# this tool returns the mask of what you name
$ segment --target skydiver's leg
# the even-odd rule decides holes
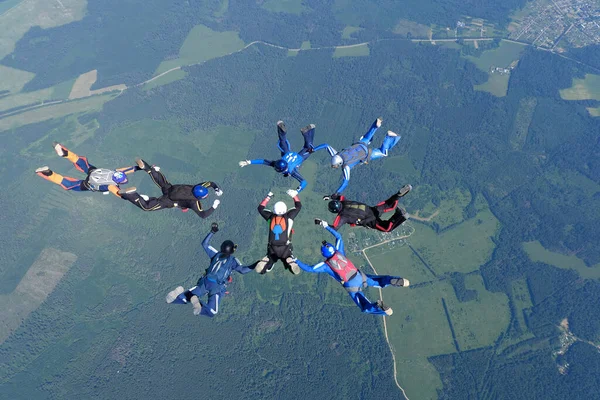
[[[293,274],[295,275],[299,274],[301,270],[298,264],[298,260],[294,257],[293,252],[291,246],[287,246],[287,247],[286,251],[282,254],[281,255],[280,259],[281,259],[283,263],[285,268]]]
[[[164,196],[167,194],[172,185],[167,180],[160,170],[156,167],[152,167],[148,173],[153,181],[161,190]]]
[[[388,151],[394,147],[400,140],[401,136],[389,130],[383,142],[381,147],[378,149],[373,149],[371,156],[371,159],[376,159],[388,156]]]
[[[89,163],[86,157],[80,156],[70,151],[65,147],[58,143],[54,142],[54,148],[58,155],[71,161],[78,170],[84,173],[88,174],[90,170],[96,169],[95,167]]]
[[[409,286],[409,280],[397,276],[381,275],[374,275],[366,274],[366,282],[367,286],[379,288],[383,288],[391,285],[397,287],[404,287]]]
[[[147,197],[147,200],[136,192],[128,193],[124,193],[120,191],[119,193],[123,199],[127,200],[141,209],[145,211],[155,211],[166,208],[172,208],[172,202],[166,196],[156,197]]]
[[[88,191],[84,184],[84,180],[80,180],[75,178],[64,176],[55,172],[51,171],[48,167],[41,167],[36,170],[36,174],[41,177],[51,182],[60,186],[65,190],[82,191]]]
[[[260,260],[259,260],[253,264],[254,268],[250,267],[260,274],[264,274],[272,269],[276,259],[271,256],[270,252],[269,252]]]
[[[357,305],[361,310],[364,313],[378,315],[386,315],[386,312],[380,307],[379,302],[370,302],[367,298],[362,291],[355,291],[353,292],[349,291],[348,293],[352,299]]]
[[[382,118],[377,118],[373,123],[369,129],[358,141],[362,142],[367,145],[370,144],[371,141],[378,128],[381,126],[382,122]]]
[[[285,124],[283,121],[278,121],[277,125],[278,135],[279,140],[278,143],[278,148],[280,149],[281,153],[282,156],[287,153],[291,151],[290,143],[287,139],[287,132]]]
[[[219,292],[214,294],[209,294],[207,302],[200,300],[202,307],[200,314],[206,316],[210,317],[214,317],[218,313],[219,309],[219,304],[221,296]]]
[[[400,197],[401,196],[397,193],[396,193],[386,200],[377,204],[374,208],[376,209],[377,213],[381,214],[384,213],[389,212],[396,208],[397,205]]]
[[[310,124],[300,130],[302,134],[304,139],[304,145],[299,154],[305,161],[311,153],[314,152],[314,143],[313,145],[315,130],[316,126],[314,124]]]

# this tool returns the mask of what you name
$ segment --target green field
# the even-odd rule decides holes
[[[418,211],[418,217],[426,217],[436,212],[439,214],[431,221],[436,223],[442,229],[446,228],[451,225],[459,223],[464,220],[463,212],[471,201],[471,194],[467,189],[461,188],[456,188],[447,192],[442,192],[428,185],[419,185],[413,189],[410,194],[410,198],[406,200],[411,208],[410,212],[414,214]],[[435,196],[439,205],[436,205],[430,200]],[[414,211],[412,208],[418,208]]]
[[[465,280],[466,288],[477,291],[477,299],[467,302],[459,302],[456,298],[453,288],[447,281],[439,281],[429,285],[406,289],[387,288],[383,290],[383,300],[395,310],[393,316],[387,319],[387,326],[390,343],[395,352],[400,385],[405,389],[409,398],[428,399],[437,399],[436,389],[441,389],[442,383],[436,370],[428,361],[428,357],[456,352],[448,319],[444,310],[442,300],[445,302],[460,350],[469,350],[491,345],[506,328],[509,321],[508,299],[504,293],[493,293],[486,291],[480,275],[468,275]],[[392,270],[385,265],[376,266],[380,274],[395,274],[396,270]]]
[[[584,79],[573,78],[573,83],[571,88],[564,89],[560,90],[561,99],[568,100],[600,100],[600,75],[590,74],[586,74]]]
[[[490,93],[497,97],[501,97],[506,96],[510,74],[500,74],[496,72],[491,73],[489,69],[493,67],[508,68],[514,61],[518,61],[525,48],[523,45],[505,41],[501,41],[499,47],[491,50],[486,50],[479,57],[471,56],[463,56],[472,62],[481,70],[489,74],[488,81],[482,84],[473,86],[476,90],[485,91]]]
[[[0,60],[13,51],[16,44],[32,27],[39,26],[44,29],[62,25],[82,19],[85,15],[87,3],[85,0],[63,0],[63,7],[57,7],[57,3],[43,0],[29,0],[26,5],[21,4],[11,8],[5,8],[9,5],[16,5],[16,1],[10,0],[6,6],[3,2],[0,11],[0,36],[2,39],[0,42]]]
[[[352,35],[357,32],[358,32],[363,29],[362,28],[354,26],[347,26],[343,29],[341,38],[344,39],[353,39]]]
[[[112,99],[118,95],[115,94],[93,96],[79,100],[66,102],[58,104],[35,108],[28,111],[5,117],[0,120],[0,132],[26,125],[58,118],[72,114],[77,114],[98,111],[103,107],[104,103]]]
[[[396,25],[393,29],[392,32],[398,35],[405,36],[409,35],[414,38],[428,38],[430,34],[430,27],[428,26],[404,19],[400,19]]]
[[[588,113],[589,111],[590,116],[595,117],[600,117],[600,107],[595,108],[589,107],[587,109]]]
[[[456,271],[466,273],[474,271],[489,260],[495,247],[491,238],[496,235],[500,223],[489,210],[482,210],[474,217],[438,235],[432,228],[425,226],[419,226],[409,240],[412,246],[437,274]]]
[[[224,56],[244,48],[244,43],[239,37],[238,33],[233,31],[217,32],[203,25],[197,25],[191,30],[180,49],[178,58],[173,60],[163,61],[156,70],[155,75],[162,73],[176,67],[181,66],[197,64],[216,58]]]
[[[333,56],[334,58],[345,57],[352,57],[369,56],[370,52],[368,44],[363,44],[365,45],[361,45],[350,47],[337,47],[334,52]]]
[[[559,253],[550,251],[544,248],[539,241],[523,242],[523,247],[532,261],[537,262],[542,262],[559,268],[575,270],[583,279],[600,279],[600,264],[589,267],[580,259],[573,255],[566,255]]]
[[[4,91],[7,90],[14,94],[20,92],[26,83],[33,79],[35,75],[33,73],[12,68],[0,65],[0,91]]]
[[[5,1],[0,3],[0,16],[15,6],[23,1],[24,0],[7,0]]]
[[[378,247],[367,250],[367,256],[376,269],[378,273],[382,273],[379,269],[382,265],[386,272],[405,277],[410,281],[412,285],[420,283],[434,281],[435,277],[426,267],[414,253],[407,244],[397,242],[392,249],[384,249]]]
[[[269,11],[273,12],[294,14],[299,15],[306,9],[301,0],[266,0],[262,5],[263,8]]]

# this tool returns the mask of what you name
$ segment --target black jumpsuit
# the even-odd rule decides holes
[[[333,224],[333,229],[338,230],[343,224],[348,224],[362,226],[378,230],[384,232],[389,232],[402,224],[407,219],[398,208],[389,220],[383,220],[380,218],[381,214],[388,212],[396,208],[400,195],[397,193],[385,201],[380,203],[375,206],[369,206],[363,203],[345,200],[345,196],[335,196],[331,199],[341,201],[342,205],[342,209],[338,214]]]
[[[121,196],[145,211],[155,211],[168,208],[179,207],[183,209],[191,209],[202,218],[208,218],[214,211],[213,207],[203,211],[200,201],[194,195],[192,190],[195,185],[173,185],[169,183],[161,172],[152,168],[148,172],[155,184],[161,188],[163,195],[160,197],[151,197],[146,201],[137,193],[122,194]],[[215,190],[219,189],[218,184],[209,181],[201,183],[201,186],[210,187]]]

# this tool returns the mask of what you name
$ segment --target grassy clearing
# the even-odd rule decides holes
[[[464,57],[473,62],[479,69],[485,72],[488,72],[491,66],[508,68],[512,62],[519,59],[526,46],[510,42],[502,41],[498,48],[484,51],[479,57],[469,56]]]
[[[244,48],[244,43],[239,37],[238,33],[233,31],[220,32],[214,31],[203,25],[196,25],[190,32],[182,45],[177,59],[165,61],[161,63],[155,73],[156,75],[176,67],[180,66],[196,64],[207,61],[211,59],[221,57]]]
[[[590,74],[586,74],[584,79],[573,78],[573,83],[571,88],[564,89],[560,90],[561,99],[568,100],[600,100],[600,75]]]
[[[13,95],[8,96],[0,99],[0,112],[8,110],[13,108],[36,104],[51,99],[53,90],[51,88],[47,88],[36,91],[21,93]]]
[[[223,17],[228,10],[229,4],[229,0],[221,0],[221,5],[220,9],[215,12],[214,15],[214,16],[218,18]]]
[[[75,254],[64,252],[51,248],[46,248],[40,254],[37,259],[29,268],[13,292],[7,295],[0,295],[0,317],[3,322],[0,327],[0,343],[2,343],[21,323],[29,314],[42,304],[77,258]]]
[[[0,36],[2,39],[0,42],[0,59],[13,52],[16,42],[22,38],[29,29],[35,26],[39,26],[44,29],[63,25],[82,19],[85,14],[87,4],[86,0],[61,0],[61,2],[56,2],[44,0],[25,0],[0,14]]]
[[[600,107],[596,108],[593,108],[589,107],[587,108],[586,108],[590,115],[590,116],[595,117],[600,117]]]
[[[266,0],[261,7],[271,12],[282,13],[286,13],[299,15],[306,9],[302,3],[302,0]]]
[[[529,127],[531,123],[535,109],[537,105],[537,98],[533,97],[527,97],[520,100],[519,104],[519,108],[514,122],[512,134],[510,140],[514,150],[521,150],[525,144]]]
[[[459,223],[464,220],[463,211],[467,207],[471,200],[471,194],[467,189],[461,188],[456,188],[447,192],[439,192],[438,190],[427,185],[419,185],[412,190],[409,199],[407,195],[407,201],[411,208],[408,212],[414,212],[418,209],[420,217],[430,215],[439,210],[439,214],[434,221],[441,230],[451,225]],[[438,205],[432,203],[430,199],[436,196],[439,201]]]
[[[430,37],[430,27],[425,25],[420,24],[409,20],[404,19],[400,19],[396,25],[393,29],[392,32],[399,35],[406,36],[410,35],[410,37],[419,38],[426,38]]]
[[[529,291],[527,286],[527,282],[525,278],[521,278],[511,282],[511,289],[512,299],[516,309],[516,317],[522,330],[527,328],[524,314],[524,310],[532,307],[533,305]]]
[[[523,247],[532,261],[537,262],[542,262],[559,268],[575,270],[583,279],[600,279],[600,264],[589,267],[580,259],[574,255],[566,255],[556,252],[549,251],[543,247],[539,241],[534,241],[530,242],[524,242]]]
[[[466,290],[477,290],[477,299],[466,302],[460,302],[453,296],[447,296],[446,301],[460,350],[464,351],[492,345],[509,324],[510,318],[510,312],[508,306],[508,297],[503,293],[493,293],[486,290],[480,275],[469,275],[465,277]]]
[[[301,50],[306,50],[311,49],[312,46],[310,41],[303,41],[300,47]]]
[[[343,29],[341,38],[344,39],[354,39],[352,36],[353,34],[362,30],[362,28],[354,26],[347,26]]]
[[[379,246],[366,251],[368,257],[379,273],[381,268],[385,269],[386,273],[406,277],[412,284],[416,284],[431,281],[435,279],[434,275],[430,272],[409,247],[397,241],[393,249],[383,249]]]
[[[17,5],[24,0],[4,0],[6,1],[0,3],[0,16]]]
[[[352,57],[369,56],[370,50],[368,44],[360,45],[349,47],[337,47],[334,52],[333,56],[334,58],[345,57]]]
[[[428,357],[455,352],[451,331],[442,304],[441,297],[453,296],[453,290],[450,284],[446,282],[439,282],[432,285],[416,288],[388,288],[383,290],[383,300],[394,309],[394,315],[387,319],[387,326],[390,343],[397,357],[398,382],[406,391],[409,398],[428,399],[437,399],[437,389],[443,388],[438,372],[428,361]],[[381,274],[393,272],[383,267],[379,267],[377,271]]]
[[[465,58],[471,61],[481,70],[488,73],[489,77],[488,81],[482,84],[473,86],[475,90],[484,91],[498,97],[504,97],[507,92],[510,75],[508,74],[491,73],[490,68],[494,67],[509,68],[512,62],[518,61],[526,46],[510,42],[502,41],[498,48],[485,51],[478,57],[470,56],[465,56]]]
[[[473,86],[475,90],[487,92],[497,97],[504,97],[507,93],[510,76],[507,74],[502,75],[494,73],[496,74],[490,74],[488,81],[482,84],[476,85]]]
[[[4,91],[8,90],[12,93],[17,93],[21,91],[25,84],[34,78],[35,74],[30,72],[20,70],[0,65],[0,91]]]
[[[438,235],[432,228],[425,226],[417,226],[415,232],[410,239],[412,246],[437,274],[456,271],[466,273],[474,271],[489,260],[495,246],[491,238],[495,235],[499,227],[499,222],[488,209],[478,212],[475,218],[466,221]]]
[[[36,108],[28,111],[0,119],[0,132],[6,131],[21,126],[66,116],[66,115],[98,111],[103,107],[104,103],[115,97],[115,95],[101,95],[80,100],[67,102],[63,103]]]

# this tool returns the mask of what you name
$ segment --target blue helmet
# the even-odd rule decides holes
[[[336,251],[335,247],[331,244],[325,241],[322,242],[321,251],[322,255],[326,258],[330,258],[334,255]]]
[[[285,160],[281,159],[274,162],[274,169],[278,172],[284,172],[287,168],[288,164]]]
[[[112,176],[112,180],[117,184],[124,184],[128,182],[127,176],[124,172],[120,171],[115,171]]]
[[[203,199],[207,197],[208,195],[208,189],[205,187],[201,185],[197,185],[193,187],[192,191],[194,196],[198,199]]]

